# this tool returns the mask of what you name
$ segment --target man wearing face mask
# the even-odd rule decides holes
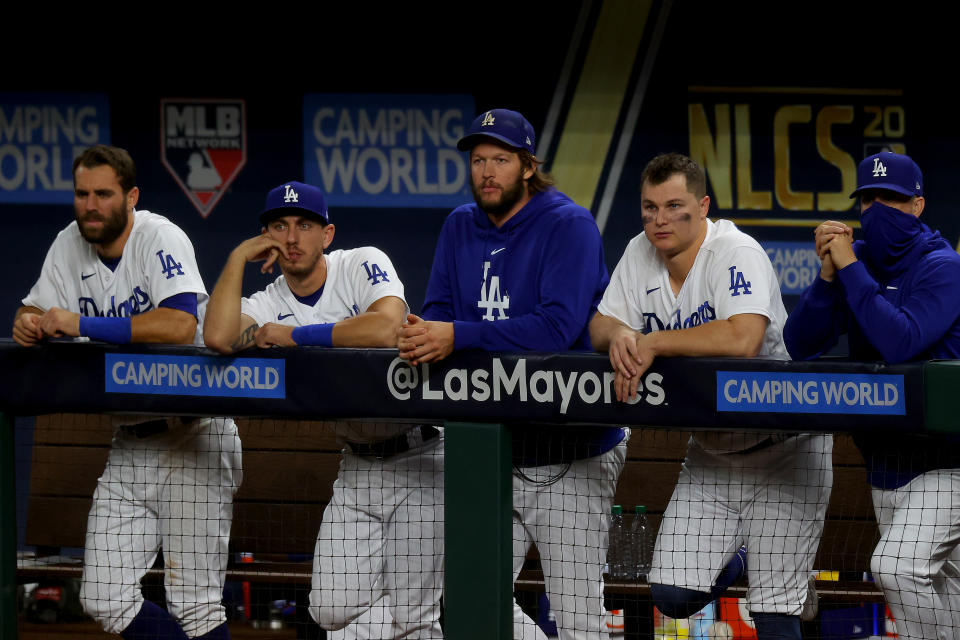
[[[841,334],[847,332],[851,357],[864,361],[881,360],[891,363],[915,360],[960,358],[960,255],[937,233],[918,220],[925,207],[922,172],[910,157],[883,151],[865,159],[858,168],[858,187],[850,197],[859,196],[864,240],[852,241],[852,229],[841,222],[827,221],[815,228],[816,248],[822,263],[820,275],[804,294],[784,327],[784,341],[793,359],[813,359],[832,349]],[[920,434],[856,433],[855,440],[866,462],[881,538],[871,559],[871,571],[882,588],[902,639],[956,638],[960,632],[960,446]]]

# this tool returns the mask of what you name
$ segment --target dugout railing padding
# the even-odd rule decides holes
[[[600,354],[461,353],[438,365],[412,368],[396,359],[394,350],[273,349],[224,358],[194,347],[119,347],[87,343],[56,343],[24,350],[8,340],[0,343],[0,405],[5,415],[40,415],[50,413],[143,413],[189,415],[267,416],[273,419],[320,420],[349,419],[447,422],[447,539],[445,623],[451,638],[485,638],[509,635],[511,582],[510,559],[510,442],[502,422],[645,426],[673,430],[746,428],[767,430],[854,432],[861,429],[901,431],[954,431],[952,396],[960,370],[954,362],[917,363],[893,366],[829,361],[809,363],[730,359],[659,359],[645,377],[640,402],[628,406],[613,400],[608,359]],[[835,486],[862,487],[851,491],[835,491],[829,513],[844,515],[826,524],[823,546],[833,549],[848,548],[852,568],[862,568],[877,530],[870,522],[855,450],[841,445]],[[12,428],[6,419],[0,437],[2,504],[5,512],[0,519],[1,640],[15,637],[15,562],[16,546]],[[669,468],[675,476],[677,461],[643,455],[628,462],[619,484],[626,504],[640,500],[628,489],[639,481],[668,497]],[[245,468],[269,469],[272,463],[246,457]],[[476,519],[477,512],[497,514],[491,518]],[[315,524],[304,518],[306,530]]]

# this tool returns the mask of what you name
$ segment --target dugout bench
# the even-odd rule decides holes
[[[285,419],[447,420],[447,571],[445,605],[447,634],[459,638],[509,637],[511,580],[510,559],[510,449],[503,421],[580,424],[618,424],[659,427],[635,432],[616,499],[625,505],[648,504],[655,527],[673,488],[687,438],[679,432],[692,428],[845,431],[868,429],[951,431],[955,428],[949,405],[960,372],[954,363],[926,363],[892,366],[837,362],[798,363],[731,359],[662,359],[645,378],[645,392],[633,407],[610,399],[608,360],[598,354],[457,354],[438,366],[407,367],[389,350],[270,350],[226,359],[192,347],[120,347],[92,344],[61,343],[23,350],[8,340],[0,342],[1,370],[6,377],[0,407],[14,415],[72,412],[271,416],[271,421],[240,422],[244,448],[244,484],[237,496],[232,546],[244,550],[312,549],[322,508],[336,473],[337,446],[317,422],[280,422]],[[63,468],[63,451],[72,446],[71,462],[97,475],[102,467],[110,432],[95,418],[80,418],[89,431],[98,431],[101,452],[73,440],[42,420],[36,432],[33,477],[47,473],[31,490],[27,543],[61,547],[64,542],[42,537],[52,516],[80,547],[92,486],[46,471]],[[835,453],[835,485],[817,566],[855,574],[867,568],[876,532],[869,496],[855,450],[840,438]],[[5,424],[0,441],[2,503],[7,509],[0,532],[0,581],[3,620],[15,620],[12,430]],[[282,389],[263,384],[271,375],[251,375],[246,389],[237,373],[233,388],[194,388],[188,376],[143,380],[129,374],[130,367],[151,364],[248,367],[279,372]],[[861,584],[822,584],[821,594],[860,601],[879,596]],[[301,565],[278,564],[258,576],[276,582],[309,580]],[[830,383],[840,390],[832,399],[803,397],[804,388]],[[291,478],[312,488],[313,501],[289,501]],[[610,583],[606,594],[644,594],[646,585]],[[252,568],[232,571],[231,579],[258,579]],[[16,637],[16,622],[3,622],[0,638]],[[525,574],[517,587],[539,586],[536,574]],[[891,384],[897,402],[877,391]],[[314,389],[335,389],[333,394],[317,394]],[[474,611],[490,612],[478,620]],[[289,527],[270,524],[289,520]]]

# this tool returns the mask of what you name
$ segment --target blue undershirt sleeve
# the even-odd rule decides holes
[[[196,318],[198,309],[197,296],[196,292],[186,292],[171,296],[161,301],[157,306],[176,309],[187,312]]]

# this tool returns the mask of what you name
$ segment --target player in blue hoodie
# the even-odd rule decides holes
[[[468,152],[475,203],[460,206],[447,217],[439,239],[421,317],[410,315],[398,338],[400,356],[414,363],[439,361],[455,350],[473,348],[494,351],[590,349],[588,325],[609,280],[597,227],[591,213],[554,188],[552,179],[540,171],[534,153],[534,130],[520,113],[498,108],[478,116],[457,147]],[[514,464],[514,575],[518,575],[530,544],[537,544],[551,607],[555,613],[561,638],[605,638],[602,573],[607,549],[608,516],[625,455],[628,431],[615,427],[601,429],[519,426],[512,429]],[[514,604],[514,638],[545,637]]]
[[[939,234],[918,220],[925,207],[922,172],[908,156],[883,151],[865,159],[858,168],[858,187],[851,197],[859,196],[864,240],[852,241],[852,229],[841,222],[827,221],[815,228],[816,247],[822,263],[820,275],[804,294],[785,324],[784,339],[789,352],[794,359],[815,359],[835,346],[841,333],[848,333],[850,355],[859,360],[897,363],[912,360],[960,358],[960,257]],[[902,639],[960,638],[960,453],[955,442],[917,434],[864,433],[855,434],[855,441],[866,461],[881,538],[872,556],[871,570],[882,588]]]

